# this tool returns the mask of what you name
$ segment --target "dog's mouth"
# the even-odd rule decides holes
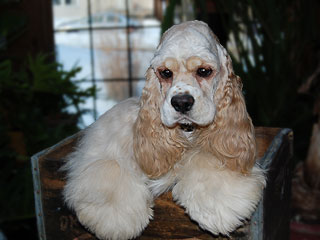
[[[182,120],[181,118],[179,122],[178,120],[178,123],[180,127],[180,129],[186,132],[192,132],[195,128],[196,124],[192,121],[190,120],[192,119],[184,118]]]
[[[183,115],[185,116],[181,116],[177,119],[171,124],[165,125],[170,128],[178,127],[182,130],[186,132],[191,132],[199,128],[205,127],[210,123],[203,123],[200,121],[196,121],[196,120],[189,117],[190,116]]]
[[[180,124],[179,125],[181,130],[185,131],[186,132],[190,132],[194,131],[194,130],[196,126],[194,124],[190,123],[182,123]]]

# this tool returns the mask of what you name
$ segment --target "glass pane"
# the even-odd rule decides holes
[[[130,18],[138,23],[140,27],[138,28],[133,28],[130,32],[130,46],[132,50],[132,72],[134,78],[140,78],[144,76],[146,71],[150,64],[150,61],[159,42],[160,38],[161,29],[160,25],[160,21],[154,16],[155,8],[155,1],[149,1],[129,0],[129,6]]]
[[[59,31],[71,31],[75,29],[81,29],[88,28],[88,18],[87,1],[82,0],[76,1],[75,0],[66,2],[63,0],[55,0],[57,1],[53,1],[53,14],[54,30]]]
[[[96,83],[99,90],[97,95],[97,99],[101,101],[108,102],[108,104],[104,108],[101,104],[99,108],[101,111],[105,111],[108,107],[109,106],[119,102],[129,97],[129,90],[128,85],[129,87],[128,81],[114,81],[108,82],[104,81],[100,81]]]
[[[107,27],[111,28],[116,27],[124,27],[126,26],[125,7],[125,0],[109,1],[105,1],[101,0],[99,1],[95,0],[91,0],[91,6],[92,18],[93,28],[103,27]]]
[[[87,6],[86,1],[71,1],[67,2],[61,0],[57,1],[53,1],[53,18],[55,34],[55,41],[57,61],[63,64],[65,69],[69,70],[76,65],[82,68],[82,70],[76,77],[77,79],[90,78],[91,74],[90,59],[90,52],[89,48],[90,44],[89,39],[89,33],[84,29],[88,29]]]
[[[73,32],[55,32],[55,40],[56,58],[58,62],[64,65],[65,70],[69,70],[76,66],[80,67],[83,69],[77,74],[76,79],[91,78],[91,70],[90,53],[89,40],[89,36],[88,32],[82,31],[77,33]]]
[[[153,16],[154,12],[154,2],[156,1],[150,0],[128,0],[129,7],[130,17],[141,18],[143,18]]]
[[[114,81],[110,82],[100,81],[96,83],[99,90],[97,93],[96,105],[97,109],[97,114],[98,118],[100,116],[116,104],[121,101],[129,97],[129,86],[127,81]]]
[[[132,60],[132,64],[131,68],[132,70],[132,74],[134,78],[141,78],[145,76],[145,73],[150,64],[150,62],[154,54],[156,48],[158,44],[160,37],[160,27],[155,28],[143,28],[135,30],[130,33],[130,37]]]
[[[116,30],[95,30],[93,33],[94,44],[95,54],[95,77],[98,79],[127,79],[128,77],[127,44],[126,33],[125,29],[120,29]]]
[[[144,83],[144,78],[145,74],[160,38],[160,23],[154,16],[155,8],[153,0],[128,0],[130,16],[126,17],[126,0],[113,1],[91,0],[91,10],[92,14],[90,18],[88,16],[88,0],[53,1],[55,38],[56,44],[57,60],[63,64],[65,69],[69,70],[76,65],[83,69],[75,78],[89,80],[81,84],[81,88],[92,87],[92,77],[96,78],[96,84],[98,89],[96,101],[92,97],[80,108],[93,110],[96,105],[98,117],[118,102],[129,97],[129,67],[130,67],[133,79],[131,92],[133,96],[140,96]],[[87,126],[95,120],[92,111],[83,116],[83,126]],[[128,38],[126,26],[128,22],[130,26],[129,31],[129,35],[131,55],[131,65],[128,64],[128,48],[127,44]],[[93,44],[90,43],[89,21],[91,21],[93,30],[92,34]],[[91,57],[92,53],[94,58],[94,62],[91,62]]]
[[[80,105],[80,109],[90,110],[84,114],[80,123],[80,127],[84,128],[88,126],[94,122],[94,116],[93,112],[94,106],[96,107],[97,117],[99,117],[119,102],[129,97],[129,86],[127,81],[112,81],[114,82],[97,81],[96,84],[98,90],[97,93],[96,100],[90,98],[84,103]],[[92,82],[88,81],[81,83],[81,88],[87,88],[92,86]]]
[[[133,96],[136,97],[140,97],[142,92],[142,90],[145,84],[145,80],[143,80],[145,79],[133,82]]]

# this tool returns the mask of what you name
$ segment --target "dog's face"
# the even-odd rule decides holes
[[[236,171],[247,173],[253,166],[255,159],[255,146],[254,129],[250,118],[247,112],[242,91],[242,83],[240,78],[234,74],[230,57],[206,24],[198,21],[191,21],[171,27],[163,36],[146,75],[146,84],[143,90],[140,103],[141,108],[135,126],[135,137],[134,144],[135,156],[141,168],[151,177],[157,177],[169,171],[182,157],[185,151],[195,146],[203,151],[210,153],[222,162],[224,166]],[[193,131],[192,138],[186,137],[191,135],[181,134],[181,128],[185,131]]]
[[[158,79],[162,100],[162,105],[160,106],[161,120],[164,125],[168,127],[173,127],[179,124],[189,124],[203,126],[210,124],[214,119],[216,108],[214,101],[214,96],[220,77],[220,62],[218,44],[213,36],[208,31],[208,27],[198,24],[193,27],[189,24],[187,28],[182,24],[177,31],[168,32],[164,35],[153,60],[152,59],[151,66]]]

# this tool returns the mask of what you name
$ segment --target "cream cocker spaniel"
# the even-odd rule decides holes
[[[93,124],[84,131],[84,135],[73,153],[69,155],[64,168],[67,172],[67,181],[64,191],[64,197],[68,206],[75,211],[80,222],[101,239],[128,239],[138,236],[153,217],[153,200],[163,192],[171,190],[175,201],[182,206],[192,219],[198,223],[200,227],[213,233],[227,235],[241,225],[245,219],[250,217],[260,199],[265,183],[264,173],[256,163],[256,146],[253,126],[245,105],[240,78],[234,74],[230,58],[215,36],[205,23],[198,21],[192,21],[173,26],[164,33],[146,75],[147,80],[140,99],[132,98],[118,104],[102,116]]]

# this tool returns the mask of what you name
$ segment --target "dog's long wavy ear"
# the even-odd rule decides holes
[[[143,90],[140,102],[141,108],[138,117],[134,126],[134,141],[133,145],[135,158],[143,171],[151,178],[156,178],[168,172],[178,160],[180,160],[182,154],[185,148],[183,141],[176,128],[169,129],[162,124],[160,116],[160,107],[164,97],[160,92],[160,84],[152,68],[149,68],[146,75],[146,84]]]
[[[201,143],[205,150],[214,154],[217,158],[221,160],[223,164],[231,170],[238,171],[244,174],[249,173],[255,162],[256,154],[256,144],[253,125],[251,119],[248,115],[243,94],[242,93],[242,83],[240,78],[234,74],[231,59],[224,48],[218,43],[217,46],[221,63],[220,78],[214,98],[214,101],[216,105],[216,113],[214,123],[202,131],[200,139]]]

